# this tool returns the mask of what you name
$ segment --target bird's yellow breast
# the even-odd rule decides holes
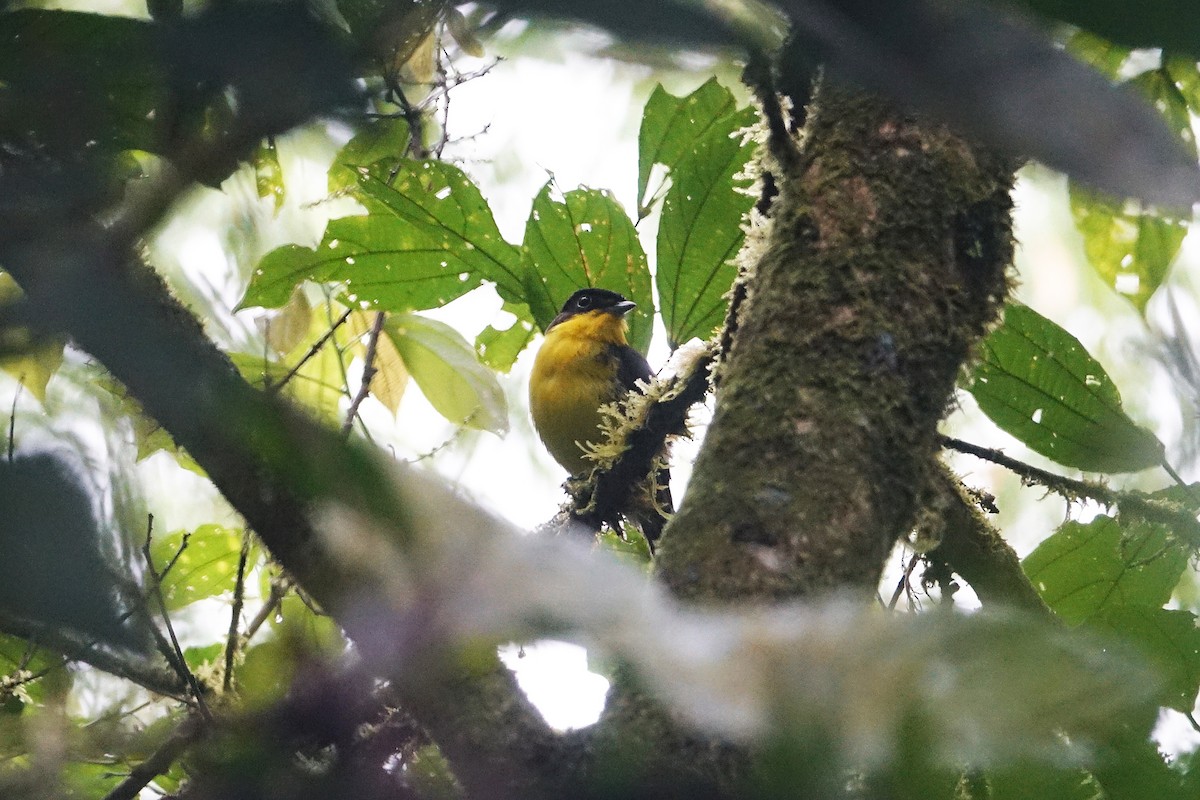
[[[572,474],[585,473],[591,466],[580,443],[597,441],[599,437],[599,407],[618,398],[625,391],[618,380],[617,361],[610,352],[610,345],[626,346],[625,323],[621,318],[605,312],[593,312],[572,317],[550,328],[535,359],[529,385],[530,410],[539,435],[554,458]]]

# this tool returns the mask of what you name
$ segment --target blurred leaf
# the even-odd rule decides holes
[[[1187,231],[1187,222],[1143,210],[1135,203],[1123,203],[1073,185],[1071,189],[1071,205],[1076,224],[1084,238],[1084,247],[1089,261],[1108,285],[1127,298],[1144,314],[1148,300],[1163,281]],[[1166,69],[1156,69],[1141,74],[1129,82],[1146,94],[1164,116],[1184,147],[1195,157],[1196,149],[1187,102]]]
[[[646,104],[639,133],[639,166],[638,189],[639,217],[647,215],[655,197],[662,189],[661,183],[650,191],[649,181],[654,164],[663,164],[670,172],[684,158],[690,154],[696,145],[719,120],[736,112],[736,102],[732,94],[717,82],[714,76],[685,98],[671,95],[658,83]]]
[[[1161,526],[1140,522],[1123,526],[1113,517],[1099,516],[1087,524],[1068,521],[1036,548],[1023,562],[1024,570],[1049,607],[1071,625],[1089,621],[1099,613],[1113,607],[1136,607],[1159,608],[1168,601],[1186,566],[1189,556],[1189,550]]]
[[[466,17],[457,8],[451,7],[446,10],[444,18],[447,30],[463,52],[473,57],[480,58],[484,57],[485,50]]]
[[[161,574],[178,552],[179,557],[163,578],[161,586],[167,610],[172,611],[188,605],[198,600],[234,591],[244,531],[213,524],[200,525],[192,532],[178,531],[162,536],[154,536],[150,551],[156,570]],[[252,566],[258,559],[257,547],[252,545],[248,566]]]
[[[421,84],[428,84],[432,82],[436,74],[436,38],[432,28],[416,45],[403,61],[398,60],[395,62],[400,68],[399,72],[402,80],[408,83]]]
[[[1200,59],[1200,21],[1196,17],[1194,4],[1187,0],[1144,0],[1135,4],[1119,0],[1020,0],[1021,4],[1042,15],[1083,28],[1110,40],[1133,48],[1162,48],[1190,53],[1195,58]]]
[[[993,770],[987,773],[987,782],[989,790],[988,800],[1097,800],[1099,789],[1091,775],[1080,769],[1061,768],[1035,763],[1025,763],[1015,766]]]
[[[272,198],[274,202],[274,207],[277,212],[283,205],[285,198],[285,191],[282,168],[279,161],[277,148],[273,137],[269,137],[261,143],[251,159],[255,172],[256,187],[260,198]]]
[[[1200,683],[1200,631],[1197,627],[1195,615],[1186,611],[1144,606],[1119,605],[1106,607],[1088,622],[1096,628],[1113,632],[1132,644],[1157,668],[1163,680],[1161,703],[1184,713],[1190,713],[1194,708]]]
[[[61,778],[65,797],[103,797],[119,783],[124,777],[119,767],[109,763],[67,759],[61,765]]]
[[[472,346],[456,331],[448,325],[413,314],[398,314],[389,317],[384,330],[395,346],[409,372],[433,407],[452,423],[503,435],[508,429],[507,403],[494,373],[480,363]]]
[[[1084,239],[1084,248],[1089,262],[1106,284],[1130,301],[1144,316],[1147,302],[1164,280],[1187,232],[1187,222],[1142,211],[1138,206],[1115,201],[1072,185],[1070,192],[1071,208],[1075,223]]]
[[[732,262],[744,241],[743,219],[756,201],[746,190],[752,181],[741,176],[756,147],[753,142],[745,141],[737,132],[754,123],[757,112],[751,107],[714,122],[706,134],[693,143],[693,148],[671,172],[672,184],[664,202],[657,241],[657,282],[664,323],[673,346],[695,337],[707,339],[724,320],[727,303],[725,296],[736,277],[737,268]]]
[[[539,327],[544,331],[570,295],[579,288],[596,287],[617,291],[639,306],[629,314],[629,341],[638,351],[646,352],[652,335],[653,305],[649,268],[635,228],[618,202],[607,191],[582,188],[566,192],[561,203],[552,197],[553,181],[544,186],[535,199],[527,222],[522,253],[528,304]]]
[[[975,397],[984,413],[1001,427],[1035,451],[1063,465],[1087,471],[1115,473],[1137,471],[1161,463],[1164,449],[1152,433],[1132,422],[1123,411],[1120,395],[1106,372],[1068,332],[1025,306],[1010,304],[1006,307],[1004,323],[983,340],[980,361],[968,377],[965,388]]]
[[[482,363],[496,370],[507,373],[511,368],[519,355],[532,341],[536,334],[536,328],[532,318],[532,313],[527,305],[504,302],[503,310],[515,316],[512,325],[502,330],[490,325],[477,335],[475,343],[476,350]]]
[[[334,303],[322,307],[310,315],[310,324],[306,336],[295,345],[284,362],[265,360],[263,355],[231,354],[232,359],[247,380],[256,385],[277,387],[287,377],[287,382],[280,391],[328,423],[337,423],[341,418],[341,400],[347,396],[346,369],[349,359],[345,352],[361,351],[361,345],[344,326],[330,333],[331,327],[346,309]],[[319,341],[322,346],[312,352]]]
[[[26,679],[49,670],[59,673],[57,680],[71,682],[72,671],[67,669],[62,657],[47,649],[27,640],[8,635],[0,634],[0,677],[8,678],[11,690],[1,693],[0,696],[18,697],[23,702],[41,703],[45,696],[45,687],[41,678]]]
[[[304,341],[312,326],[313,310],[301,286],[297,286],[288,302],[275,314],[265,319],[263,326],[267,343],[275,353],[284,356],[290,353]]]
[[[201,669],[207,665],[211,665],[223,660],[226,647],[225,643],[215,643],[210,645],[189,647],[184,650],[184,659],[189,668],[194,672]]]
[[[382,310],[401,311],[438,307],[476,287],[484,280],[495,281],[502,296],[521,297],[518,251],[501,237],[490,210],[478,190],[458,168],[437,161],[405,161],[398,165],[394,182],[389,185],[380,171],[360,173],[358,193],[369,214],[331,220],[317,250],[291,245],[271,251],[258,265],[240,307],[282,305],[301,281],[345,282],[351,301],[369,303]]]
[[[157,132],[160,107],[165,96],[166,82],[156,49],[151,25],[128,17],[32,9],[6,13],[0,20],[0,141],[15,145],[17,151],[34,150],[61,158],[95,152],[110,155],[127,148],[158,152],[163,142]]]
[[[381,334],[376,343],[373,364],[376,371],[370,385],[370,393],[395,415],[397,412],[410,376],[400,355],[390,337]],[[373,316],[357,310],[351,316],[348,323],[351,332],[362,345],[361,349],[365,354],[366,342],[374,323]]]
[[[1131,52],[1129,48],[1118,45],[1107,39],[1098,36],[1086,30],[1077,30],[1066,42],[1067,50],[1078,58],[1115,81],[1119,80],[1121,69],[1127,61]]]
[[[333,193],[357,187],[361,176],[360,168],[365,168],[380,162],[386,162],[389,168],[398,165],[406,156],[410,143],[410,131],[407,123],[402,117],[381,117],[367,121],[337,154],[329,171],[329,191]]]
[[[27,327],[0,328],[0,344],[5,355],[0,355],[0,369],[9,374],[28,389],[40,402],[44,403],[46,386],[62,364],[65,342],[57,338],[46,338],[35,342]],[[0,272],[0,309],[23,298],[23,292],[6,272]]]

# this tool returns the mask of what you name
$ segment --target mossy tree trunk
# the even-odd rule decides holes
[[[905,116],[874,96],[826,83],[815,94],[799,144],[774,142],[775,159],[765,166],[779,188],[767,224],[754,234],[743,256],[742,301],[735,309],[733,343],[719,372],[716,413],[699,456],[687,496],[664,538],[659,564],[662,577],[678,596],[699,602],[781,599],[837,591],[872,598],[893,543],[911,528],[920,492],[937,449],[936,428],[950,404],[957,372],[1003,304],[1012,252],[1011,209],[1012,164],[973,145],[939,125]]]

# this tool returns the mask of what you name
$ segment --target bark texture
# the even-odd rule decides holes
[[[936,427],[949,405],[957,372],[1003,304],[1011,255],[1011,163],[972,145],[942,126],[906,116],[866,93],[824,84],[813,99],[799,149],[773,148],[784,156],[764,165],[779,188],[770,221],[746,250],[735,334],[719,378],[717,408],[683,505],[664,536],[659,564],[663,579],[681,597],[700,602],[797,597],[838,590],[873,596],[892,543],[911,526],[918,496],[937,447]]]

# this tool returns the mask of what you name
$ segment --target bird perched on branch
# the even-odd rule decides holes
[[[600,428],[601,406],[621,399],[631,391],[639,391],[637,381],[648,381],[652,374],[646,359],[628,344],[626,315],[637,306],[617,292],[589,287],[574,292],[545,331],[545,339],[536,357],[529,383],[530,410],[536,429],[549,452],[572,476],[586,476],[595,462],[585,457],[585,443],[600,444],[605,440]],[[655,477],[655,501],[645,504],[657,507],[626,509],[627,516],[641,529],[652,549],[666,521],[662,514],[672,512],[668,470],[662,468]]]

